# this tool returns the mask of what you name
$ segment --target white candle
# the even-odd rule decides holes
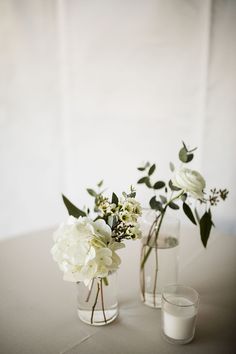
[[[171,296],[170,300],[173,304],[166,303],[162,313],[163,319],[163,331],[167,336],[176,340],[187,340],[192,338],[194,334],[195,325],[196,319],[196,310],[191,301],[186,298],[182,297]]]

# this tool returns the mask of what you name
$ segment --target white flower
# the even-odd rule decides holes
[[[140,203],[133,198],[129,197],[127,198],[126,198],[121,206],[122,210],[126,211],[131,214],[133,214],[132,216],[135,222],[137,218],[137,217],[141,215],[141,207]]]
[[[188,193],[193,197],[197,199],[202,199],[203,197],[203,191],[205,187],[205,181],[204,179],[199,172],[183,167],[180,170],[176,171],[172,180],[173,185],[183,190],[183,191]]]
[[[64,272],[64,280],[75,282],[83,281],[87,286],[94,277],[106,277],[110,272],[118,269],[120,263],[120,259],[115,252],[116,249],[123,247],[112,239],[111,234],[111,228],[106,224],[104,220],[100,219],[94,222],[90,219],[85,217],[78,219],[71,217],[54,233],[54,239],[55,243],[51,250],[52,255],[54,259],[58,264],[60,269]]]
[[[140,239],[141,237],[141,231],[139,225],[140,224],[135,224],[135,225],[128,227],[127,231],[125,232],[129,235],[130,235],[133,240]]]

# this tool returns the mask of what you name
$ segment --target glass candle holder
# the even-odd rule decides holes
[[[190,342],[194,337],[198,308],[199,300],[199,296],[197,292],[192,288],[182,285],[175,284],[173,285],[169,285],[164,288],[162,294],[162,332],[163,336],[168,342],[180,344],[185,344]]]

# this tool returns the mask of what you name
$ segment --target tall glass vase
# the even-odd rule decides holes
[[[145,210],[142,219],[141,224],[143,236],[142,242],[140,268],[140,277],[141,297],[144,304],[154,308],[161,308],[161,295],[163,287],[172,283],[177,283],[178,271],[179,235],[180,223],[178,219],[165,215],[162,220],[154,210]]]
[[[113,272],[105,278],[95,278],[91,281],[89,285],[87,286],[82,282],[77,283],[77,288],[78,292],[77,299],[77,310],[80,320],[86,323],[91,325],[100,326],[108,324],[115,320],[118,315],[117,287],[117,273]]]

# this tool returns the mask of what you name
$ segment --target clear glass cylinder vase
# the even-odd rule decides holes
[[[94,278],[87,287],[83,282],[77,282],[77,308],[78,316],[80,320],[86,323],[91,325],[100,326],[108,324],[115,320],[118,315],[117,287],[117,273],[113,272],[105,278]]]
[[[150,307],[157,308],[161,308],[161,296],[162,290],[166,285],[176,283],[178,279],[179,243],[179,239],[180,223],[179,219],[166,215],[162,218],[153,210],[145,210],[142,217],[141,224],[142,232],[143,236],[142,241],[140,268],[140,279],[141,297],[144,304]]]

